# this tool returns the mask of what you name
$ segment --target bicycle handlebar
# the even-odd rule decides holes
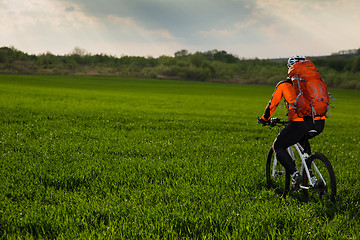
[[[264,125],[262,126],[269,125],[270,127],[274,127],[280,125],[286,126],[285,125],[289,124],[289,121],[278,119],[280,118],[271,118],[270,121],[264,122],[262,122],[264,123],[260,122],[260,118],[258,116],[258,123],[261,123]]]
[[[273,127],[273,126],[280,125],[285,125],[289,124],[289,121],[278,119],[280,118],[272,118],[270,119],[270,123],[269,125]]]

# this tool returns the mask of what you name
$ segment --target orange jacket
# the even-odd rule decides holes
[[[283,97],[287,103],[286,107],[288,108],[288,119],[291,121],[304,121],[304,119],[299,117],[298,116],[293,107],[293,104],[297,96],[297,95],[290,79],[286,79],[288,80],[281,81],[278,83],[272,96],[272,97],[269,102],[265,109],[262,119],[266,121],[270,120],[271,116],[276,109],[280,102]],[[315,120],[325,119],[325,117],[315,117]]]

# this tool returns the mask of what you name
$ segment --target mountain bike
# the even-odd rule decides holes
[[[290,181],[291,180],[290,173],[278,162],[274,153],[273,148],[270,148],[267,156],[266,167],[266,180],[268,189],[274,188],[278,190],[284,186],[282,193],[282,197],[285,198],[290,189],[296,192],[302,190],[304,199],[306,202],[310,201],[318,201],[329,200],[335,203],[336,189],[336,183],[335,174],[332,165],[325,155],[317,152],[309,155],[309,154],[305,152],[303,147],[299,142],[288,148],[287,150],[296,165],[296,168],[302,177],[302,180],[299,186],[291,186]],[[274,118],[267,124],[272,127],[279,126],[285,127],[290,122]],[[310,130],[306,137],[315,132],[315,130]],[[296,151],[293,150],[294,147]]]

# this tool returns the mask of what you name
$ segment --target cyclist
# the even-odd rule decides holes
[[[281,81],[277,84],[274,92],[267,106],[261,119],[259,119],[259,123],[265,124],[270,121],[271,116],[284,96],[286,102],[286,106],[288,109],[288,118],[290,122],[278,135],[273,144],[273,149],[278,160],[291,175],[293,180],[292,181],[294,186],[299,186],[302,178],[295,166],[295,164],[286,149],[290,146],[298,142],[302,145],[307,153],[310,154],[311,152],[310,144],[307,140],[318,135],[323,131],[325,123],[325,116],[316,116],[313,122],[312,116],[301,118],[298,116],[293,107],[293,104],[297,96],[291,80],[292,79],[288,78],[285,80]],[[301,61],[306,61],[305,57],[298,55],[296,55],[289,58],[287,65],[289,69],[294,64]],[[311,135],[305,136],[311,130],[316,130],[311,132]]]

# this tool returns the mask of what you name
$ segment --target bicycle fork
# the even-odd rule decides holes
[[[305,152],[304,151],[303,147],[298,143],[294,145],[295,147],[298,152],[301,159],[301,166],[300,173],[303,177],[305,171],[308,180],[309,182],[309,186],[305,186],[302,184],[300,184],[300,188],[303,189],[309,189],[315,187],[316,182],[312,181],[314,180],[311,176],[310,171],[307,165],[306,161],[310,156]],[[323,182],[324,186],[326,186],[326,182],[314,162],[311,163],[312,169],[312,171],[315,171],[318,175],[319,176],[321,181]],[[295,160],[295,159],[293,151],[291,147],[288,148],[289,153],[293,160],[294,162]]]
[[[277,166],[278,162],[276,157],[274,154],[274,160],[271,173],[272,177],[277,178],[281,176],[285,175],[285,169],[283,166],[281,171],[279,171],[277,170]]]

